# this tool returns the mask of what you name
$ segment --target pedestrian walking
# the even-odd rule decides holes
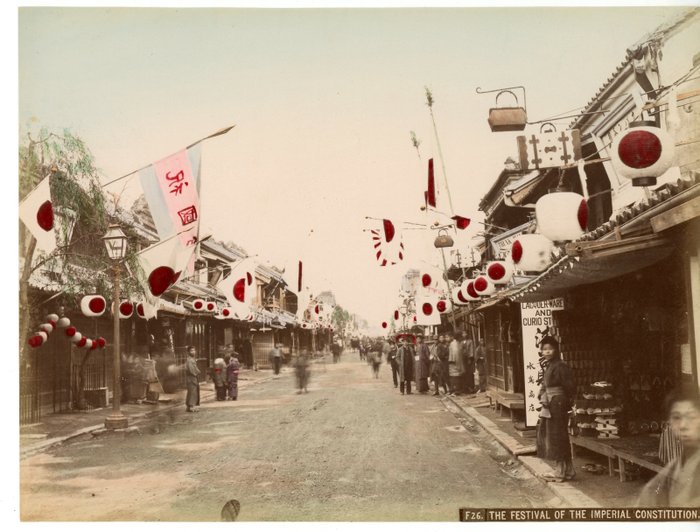
[[[464,392],[468,394],[472,394],[476,392],[474,375],[475,367],[475,348],[474,341],[466,333],[462,333],[463,337],[462,344],[462,353],[464,370],[463,387]]]
[[[331,343],[331,350],[333,357],[333,362],[335,363],[339,362],[342,350],[342,348],[338,340]]]
[[[414,362],[415,351],[406,336],[404,336],[401,341],[401,345],[398,350],[400,390],[400,394],[411,394],[411,383],[414,378]]]
[[[423,334],[418,334],[416,338],[416,354],[414,359],[416,363],[415,366],[415,372],[417,391],[422,394],[428,393],[429,389],[428,382],[428,378],[430,374],[430,354],[428,346],[424,342]]]
[[[576,388],[570,367],[561,359],[558,342],[554,337],[546,336],[540,342],[541,352],[547,363],[539,396],[542,407],[540,413],[538,430],[542,430],[545,438],[538,438],[537,456],[556,461],[556,470],[554,474],[548,473],[540,476],[547,481],[561,482],[573,479],[575,475],[568,432],[569,416],[568,412],[572,405]],[[540,449],[540,443],[544,439],[544,449]]]
[[[195,407],[199,406],[200,402],[200,388],[198,379],[200,372],[196,362],[196,350],[194,346],[187,346],[188,356],[185,363],[186,381],[187,390],[186,401],[186,412],[196,412]]]
[[[273,367],[274,375],[279,375],[281,367],[283,355],[279,344],[275,342],[273,349],[269,353],[268,357]]]
[[[308,351],[302,349],[297,356],[294,364],[297,386],[298,389],[296,393],[298,394],[305,393],[309,393],[307,388],[310,375]]]
[[[643,489],[636,506],[640,508],[653,507],[677,507],[696,508],[700,507],[700,397],[696,390],[680,388],[672,391],[666,399],[667,418],[671,429],[680,439],[682,446],[682,453],[670,461]]]
[[[395,389],[399,387],[399,366],[397,356],[398,356],[396,344],[393,339],[389,339],[385,341],[383,348],[387,363],[389,364],[392,372],[392,377]]]
[[[237,400],[238,392],[238,378],[240,370],[240,363],[238,359],[238,354],[233,350],[233,346],[229,346],[229,353],[225,358],[226,363],[227,361],[226,372],[228,387],[228,399],[233,401]]]
[[[440,362],[441,368],[442,370],[439,375],[439,383],[436,383],[436,392],[438,392],[438,386],[442,386],[445,394],[447,394],[450,380],[449,379],[449,350],[446,335],[440,335],[438,339],[438,343],[436,347],[436,355]]]
[[[460,395],[462,391],[462,382],[464,375],[464,366],[462,352],[461,333],[456,332],[454,337],[450,334],[445,335],[448,342],[449,372],[450,395]]]
[[[373,346],[370,353],[370,361],[375,379],[379,379],[379,369],[381,364],[382,344],[380,340],[377,340]]]
[[[224,357],[223,348],[219,348],[220,356],[215,359],[212,366],[209,370],[210,377],[215,387],[216,397],[216,401],[223,401],[226,399],[227,387],[227,372],[226,370],[227,366]]]

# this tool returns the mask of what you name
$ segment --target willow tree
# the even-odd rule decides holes
[[[84,295],[94,293],[106,295],[111,293],[110,262],[106,255],[101,238],[116,215],[116,204],[108,202],[100,181],[100,175],[94,163],[94,158],[82,140],[68,131],[58,134],[42,130],[36,139],[28,133],[19,148],[19,191],[20,201],[45,178],[49,176],[52,202],[57,221],[57,247],[50,254],[36,248],[36,240],[21,222],[19,230],[20,281],[20,320],[19,349],[21,360],[27,362],[27,338],[32,329],[43,322],[49,302],[55,307],[79,308],[79,299]],[[74,397],[75,406],[84,407],[83,392],[84,370],[91,352],[88,348],[82,356]],[[127,276],[121,282],[125,298],[141,292],[135,278]],[[34,274],[50,281],[46,290],[30,290],[30,280]],[[138,275],[140,271],[131,245],[126,261],[130,271]],[[127,227],[122,228],[135,240],[135,234]]]

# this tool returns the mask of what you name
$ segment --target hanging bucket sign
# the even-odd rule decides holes
[[[488,123],[492,132],[522,131],[525,127],[527,122],[527,118],[526,109],[520,105],[517,97],[511,90],[501,90],[496,97],[496,107],[489,110]],[[515,100],[515,106],[509,107],[499,107],[498,104],[499,97],[505,93],[510,94]]]

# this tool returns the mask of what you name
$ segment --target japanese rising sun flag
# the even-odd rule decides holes
[[[381,266],[394,265],[403,260],[403,255],[404,247],[400,235],[397,235],[393,223],[387,219],[383,219],[382,229],[375,229],[371,230],[376,259]]]
[[[19,217],[37,241],[36,248],[48,254],[52,252],[56,247],[56,238],[54,228],[54,215],[50,192],[49,176],[47,176],[26,196],[19,206]]]
[[[228,276],[223,279],[218,283],[217,287],[225,296],[233,312],[239,319],[243,319],[251,313],[253,304],[257,289],[255,278],[255,264],[252,258],[245,258],[241,260],[230,264],[231,271]]]
[[[177,235],[152,245],[139,253],[137,257],[146,277],[141,280],[145,292],[152,297],[159,297],[180,279],[187,267],[194,250],[193,246],[185,246]]]

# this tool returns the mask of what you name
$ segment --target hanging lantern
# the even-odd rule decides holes
[[[59,320],[59,316],[57,314],[51,313],[53,314],[48,314],[46,317],[47,322],[56,322]]]
[[[460,287],[454,287],[452,290],[452,300],[455,305],[460,306],[464,306],[468,304],[468,302],[464,297],[461,291]]]
[[[588,222],[588,206],[585,198],[579,194],[572,192],[553,192],[543,196],[537,201],[535,210],[536,214],[538,232],[553,241],[570,241],[579,238],[586,231]]]
[[[106,303],[105,298],[99,295],[94,294],[92,295],[87,295],[82,298],[80,304],[83,315],[89,317],[99,317],[103,315],[106,309]]]
[[[488,296],[494,294],[496,291],[496,285],[489,280],[487,276],[483,275],[479,275],[473,282],[473,287],[475,292],[480,296]]]
[[[40,330],[45,332],[48,334],[52,333],[54,328],[50,323],[44,323],[39,326],[39,328]]]
[[[70,322],[69,318],[65,317],[61,317],[63,318],[59,318],[57,322],[57,326],[61,328],[65,328],[69,327],[71,322]]]
[[[96,339],[96,342],[99,348],[104,348],[106,345],[106,340],[102,337],[100,337]]]
[[[654,186],[657,182],[657,178],[667,171],[672,165],[675,153],[674,142],[670,134],[656,126],[654,122],[641,121],[630,123],[630,128],[616,136],[610,148],[610,154],[611,160],[618,174],[632,181],[632,186]]]
[[[93,345],[93,341],[92,339],[84,338],[85,342],[84,346],[80,346],[89,350],[90,349],[91,349]]]
[[[551,255],[554,248],[553,242],[543,235],[539,234],[524,234],[517,237],[517,239],[513,242],[511,250],[511,258],[516,268],[522,271],[540,272],[547,268],[551,262]]]
[[[119,319],[126,319],[130,318],[133,314],[134,310],[134,304],[127,300],[122,300],[119,305]]]
[[[70,338],[71,342],[72,342],[77,345],[83,338],[82,334],[79,332],[75,332]]]
[[[460,291],[466,301],[471,302],[478,301],[480,298],[479,294],[476,291],[474,287],[474,280],[467,279],[462,283]]]
[[[191,303],[193,310],[198,311],[204,311],[205,307],[205,302],[201,299],[198,298],[194,300]]]
[[[436,307],[437,311],[442,314],[443,313],[448,312],[451,310],[452,306],[451,302],[447,299],[441,299],[437,301]]]
[[[32,348],[36,348],[42,345],[43,341],[42,337],[37,334],[35,334],[28,339],[28,343]]]
[[[216,312],[217,308],[216,303],[212,302],[206,302],[205,305],[206,311],[209,312]]]
[[[69,338],[73,337],[76,333],[77,331],[75,327],[71,326],[70,326],[66,328],[65,333]]]
[[[228,308],[223,308],[221,312],[221,314],[224,318],[228,318],[231,317],[231,310]]]
[[[85,337],[83,337],[82,334],[79,340],[75,342],[76,347],[81,348],[85,347],[87,344],[88,339]]]
[[[510,281],[514,273],[514,268],[513,263],[509,260],[499,260],[495,261],[492,261],[487,264],[485,274],[490,282],[496,285],[505,285]]]

